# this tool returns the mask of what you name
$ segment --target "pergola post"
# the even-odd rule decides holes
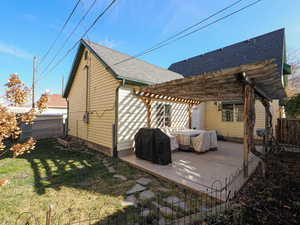
[[[265,137],[265,153],[266,153],[271,144],[273,135],[273,129],[272,116],[273,118],[271,111],[270,102],[266,99],[262,98],[260,99],[265,109],[265,132],[266,130]]]
[[[145,104],[147,111],[147,127],[150,128],[151,128],[151,98],[140,97],[140,98],[143,102]]]
[[[244,140],[243,138],[244,146],[243,165],[244,177],[248,177],[248,165],[249,153],[254,146],[254,136],[255,116],[255,98],[254,89],[251,85],[247,84],[244,87],[244,119],[243,117],[244,123]]]

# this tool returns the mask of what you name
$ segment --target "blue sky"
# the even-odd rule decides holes
[[[39,60],[45,53],[55,38],[70,11],[71,11],[77,0],[56,0],[46,1],[28,0],[24,1],[18,0],[10,0],[1,5],[0,25],[1,29],[0,34],[0,82],[1,86],[5,83],[9,74],[18,73],[24,82],[30,85],[32,73],[33,56],[38,56],[38,70],[43,70],[67,37],[93,0],[83,0],[53,50],[44,62],[40,64]],[[118,0],[115,5],[96,25],[88,35],[88,39],[131,55],[135,54],[149,47],[188,26],[197,22],[218,10],[234,2],[236,0],[212,0],[208,1],[200,0]],[[286,28],[286,40],[288,49],[300,49],[300,0],[264,0],[256,5],[244,11],[179,41],[140,58],[151,63],[167,68],[171,63],[257,36],[283,27]],[[75,52],[74,50],[54,71],[46,75],[37,83],[38,94],[46,89],[50,89],[52,93],[61,91],[61,77],[64,76],[67,80]],[[98,0],[95,6],[63,50],[57,59],[61,58],[70,47],[79,39],[86,28],[110,1],[106,0]],[[231,10],[234,10],[255,0],[245,0]]]

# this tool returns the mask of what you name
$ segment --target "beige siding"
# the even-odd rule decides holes
[[[69,101],[69,134],[99,145],[109,148],[112,148],[112,126],[115,122],[115,100],[116,88],[118,87],[119,83],[104,66],[94,55],[90,54],[89,53],[87,61],[83,57],[81,60],[78,68],[68,97]],[[83,117],[86,107],[86,85],[87,79],[85,66],[89,65],[88,86],[88,102],[89,122],[88,124],[83,122]]]
[[[218,133],[224,136],[231,137],[240,138],[244,137],[243,136],[244,129],[243,122],[226,122],[222,121],[222,115],[221,111],[218,111],[218,106],[213,102],[208,102],[206,103],[205,116],[205,128],[208,130],[217,130]],[[258,101],[257,100],[255,104],[256,116],[256,121],[255,130],[257,129],[264,128],[265,126],[265,110],[262,104]],[[277,120],[279,113],[278,100],[274,100],[271,106],[272,111],[273,115],[273,126],[275,129],[275,124]]]

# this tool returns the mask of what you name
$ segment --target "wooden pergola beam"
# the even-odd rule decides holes
[[[245,85],[249,85],[250,86],[254,89],[255,93],[261,97],[262,97],[270,101],[271,99],[265,92],[256,85],[255,84],[247,75],[244,71],[243,73],[240,73],[236,75],[237,80]]]

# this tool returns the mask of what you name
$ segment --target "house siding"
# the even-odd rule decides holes
[[[126,88],[120,88],[118,98],[118,134],[117,147],[118,151],[127,150],[133,147],[134,136],[141,127],[147,127],[147,111],[146,107],[142,101],[137,97],[133,95],[132,91],[133,91],[132,87],[128,87]],[[151,105],[152,110],[151,117],[151,127],[160,128],[157,124],[158,119],[157,110],[158,103],[171,104],[171,127],[176,128],[184,128],[188,127],[188,106],[185,104],[176,103],[172,102],[164,102],[152,100]]]
[[[115,122],[115,101],[116,89],[120,83],[112,76],[111,72],[106,69],[105,65],[100,62],[93,54],[89,53],[88,55],[88,59],[84,59],[84,54],[80,61],[68,98],[69,102],[69,134],[92,143],[102,146],[108,149],[112,149],[112,126]],[[89,123],[83,122],[83,118],[86,108],[86,90],[87,88],[86,83],[88,80],[88,96],[87,107],[89,114]],[[86,65],[89,68],[88,79],[86,75]]]
[[[212,102],[207,102],[205,106],[205,129],[210,130],[216,130],[220,134],[226,137],[239,138],[243,138],[244,132],[244,127],[243,122],[226,122],[222,121],[222,112],[218,110],[218,106]],[[255,130],[258,129],[265,128],[265,110],[262,104],[258,101],[255,102],[256,119]],[[275,126],[279,113],[279,107],[278,100],[274,100],[271,104],[271,111],[273,115],[273,127],[275,130]],[[257,137],[255,132],[256,139]]]

